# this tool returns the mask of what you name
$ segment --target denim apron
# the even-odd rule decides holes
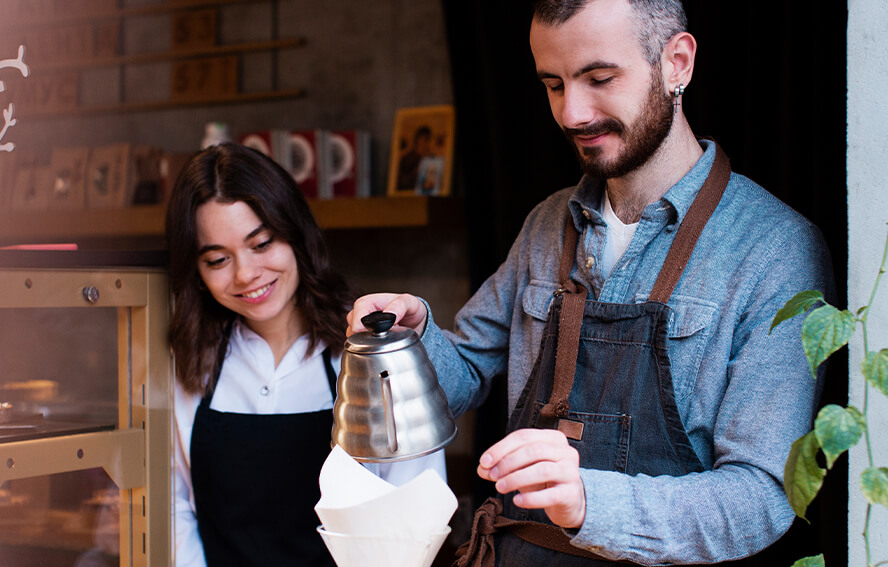
[[[610,304],[586,299],[587,291],[568,277],[575,261],[578,232],[568,214],[559,276],[561,284],[548,314],[537,361],[509,419],[507,433],[523,428],[557,428],[579,452],[581,468],[636,474],[680,476],[705,470],[692,447],[681,420],[674,396],[667,345],[667,331],[670,309],[666,304],[684,269],[705,223],[719,202],[731,173],[727,158],[719,147],[708,178],[680,226],[648,301],[641,304]],[[570,544],[569,537],[549,520],[544,511],[519,508],[513,504],[513,494],[487,500],[476,514],[471,541],[459,550],[456,565],[500,566],[543,565],[550,567],[621,565]]]
[[[335,567],[334,563],[316,529],[319,523],[313,507],[321,497],[318,481],[321,467],[330,451],[330,433],[333,423],[332,410],[290,414],[243,414],[217,411],[209,408],[221,366],[219,362],[213,381],[213,389],[201,402],[196,414],[190,447],[193,483],[199,532],[202,540],[208,567],[231,566],[243,567],[314,566]],[[322,356],[331,393],[336,397],[336,377],[327,348]],[[221,359],[227,349],[227,339],[220,352]]]

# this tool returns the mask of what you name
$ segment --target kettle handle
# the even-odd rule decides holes
[[[383,370],[380,374],[385,421],[386,426],[387,442],[388,449],[393,453],[398,452],[397,434],[396,430],[392,395],[390,379],[388,371]]]
[[[384,336],[391,328],[394,324],[397,316],[393,313],[380,311],[375,311],[361,318],[361,323],[376,336]]]

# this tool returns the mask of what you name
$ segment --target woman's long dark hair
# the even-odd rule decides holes
[[[245,202],[275,236],[288,242],[293,250],[299,272],[299,283],[294,298],[308,329],[310,354],[319,342],[327,344],[336,355],[341,351],[345,340],[346,306],[350,299],[345,280],[331,269],[326,244],[307,203],[293,178],[272,159],[248,147],[230,143],[210,147],[195,155],[186,165],[177,179],[168,205],[166,221],[166,239],[169,252],[170,287],[173,298],[169,337],[175,360],[177,379],[189,393],[203,394],[209,390],[208,378],[215,369],[225,330],[237,315],[218,303],[203,285],[198,270],[198,248],[196,224],[196,210],[210,199],[223,203]]]

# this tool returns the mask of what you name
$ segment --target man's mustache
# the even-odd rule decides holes
[[[623,125],[615,119],[604,119],[599,122],[587,125],[581,128],[562,128],[568,139],[572,139],[578,136],[592,137],[601,135],[612,132],[618,134],[622,134],[623,130]]]

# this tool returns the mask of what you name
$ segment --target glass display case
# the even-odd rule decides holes
[[[169,297],[162,253],[100,253],[76,251],[0,251],[0,498],[0,567],[44,567],[165,566],[171,564],[172,361],[167,341]]]

